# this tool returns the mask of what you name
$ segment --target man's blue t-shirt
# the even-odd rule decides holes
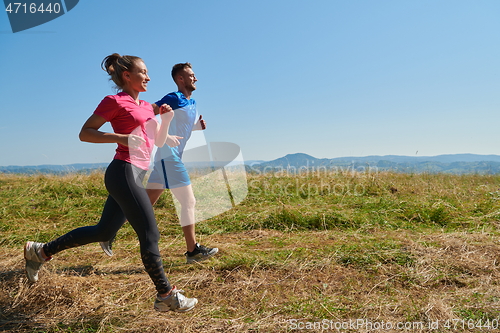
[[[187,99],[182,92],[178,91],[167,94],[155,104],[159,107],[164,104],[168,104],[173,110],[175,114],[171,122],[169,129],[169,134],[181,137],[179,146],[172,148],[165,144],[164,146],[158,149],[155,158],[157,160],[168,158],[181,159],[186,144],[191,135],[195,122],[196,124],[197,116],[196,103],[194,99]]]

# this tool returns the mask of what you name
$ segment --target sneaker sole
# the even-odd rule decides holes
[[[167,312],[171,311],[178,312],[182,313],[190,311],[198,304],[198,300],[197,299],[194,305],[187,309],[181,310],[180,309],[172,310],[171,309],[167,307],[165,310],[161,309],[155,305],[154,308],[156,311],[161,312]]]

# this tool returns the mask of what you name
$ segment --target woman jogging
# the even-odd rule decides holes
[[[48,243],[26,242],[24,249],[27,277],[32,282],[37,282],[39,269],[57,253],[67,249],[84,245],[89,243],[109,240],[128,219],[139,239],[141,256],[146,271],[154,283],[158,293],[154,305],[157,311],[174,311],[183,312],[191,310],[197,303],[197,298],[187,298],[175,286],[171,286],[165,275],[158,247],[159,233],[152,206],[142,182],[149,166],[153,145],[163,146],[168,135],[168,128],[173,115],[171,108],[163,105],[160,111],[162,122],[160,126],[156,120],[152,106],[147,102],[139,99],[139,93],[147,90],[147,85],[150,80],[146,66],[141,58],[133,56],[121,56],[115,53],[105,58],[101,64],[121,92],[115,95],[106,96],[83,126],[80,133],[80,140],[95,143],[118,143],[116,153],[105,174],[105,185],[109,193],[98,225],[77,228]],[[106,133],[98,130],[107,122],[111,123],[114,133]]]

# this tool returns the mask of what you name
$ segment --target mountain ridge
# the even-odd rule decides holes
[[[317,158],[304,153],[292,153],[271,161],[267,161],[267,163],[283,159],[295,158],[307,158],[313,160],[329,161],[332,160],[338,161],[351,160],[375,161],[384,160],[394,161],[399,160],[415,160],[428,161],[451,162],[474,162],[485,161],[500,162],[500,155],[488,154],[490,155],[484,155],[467,153],[457,154],[445,154],[433,156],[418,156],[396,155],[379,155],[357,156],[350,156],[330,158]]]
[[[441,172],[458,174],[471,173],[494,174],[500,173],[500,155],[458,154],[449,154],[433,156],[376,155],[357,157],[318,158],[304,153],[296,153],[294,154],[289,154],[274,160],[257,164],[250,165],[248,169],[257,173],[268,172],[274,170],[278,172],[284,170],[292,169],[296,171],[300,168],[302,171],[321,167],[327,169],[343,168],[344,170],[348,168],[358,171],[371,170],[422,173],[422,172],[437,173]]]
[[[357,157],[353,156],[330,158],[317,158],[305,153],[292,153],[270,161],[255,160],[245,162],[248,171],[260,172],[264,170],[294,168],[315,168],[320,167],[331,168],[340,167],[360,170],[367,167],[377,169],[381,171],[414,172],[423,172],[472,173],[489,173],[493,174],[500,173],[500,155],[484,155],[467,153],[459,154],[447,154],[432,156],[379,155],[373,155]],[[0,173],[17,174],[53,174],[86,173],[101,169],[105,169],[109,163],[76,163],[67,165],[53,165],[49,164],[29,166],[0,166]]]

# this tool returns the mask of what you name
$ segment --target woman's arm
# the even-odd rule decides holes
[[[99,131],[99,128],[107,121],[102,117],[93,113],[83,125],[79,135],[80,140],[85,142],[96,143],[117,143],[121,144],[125,146],[138,146],[146,141],[139,136],[133,135],[122,134],[114,133],[110,133]]]

